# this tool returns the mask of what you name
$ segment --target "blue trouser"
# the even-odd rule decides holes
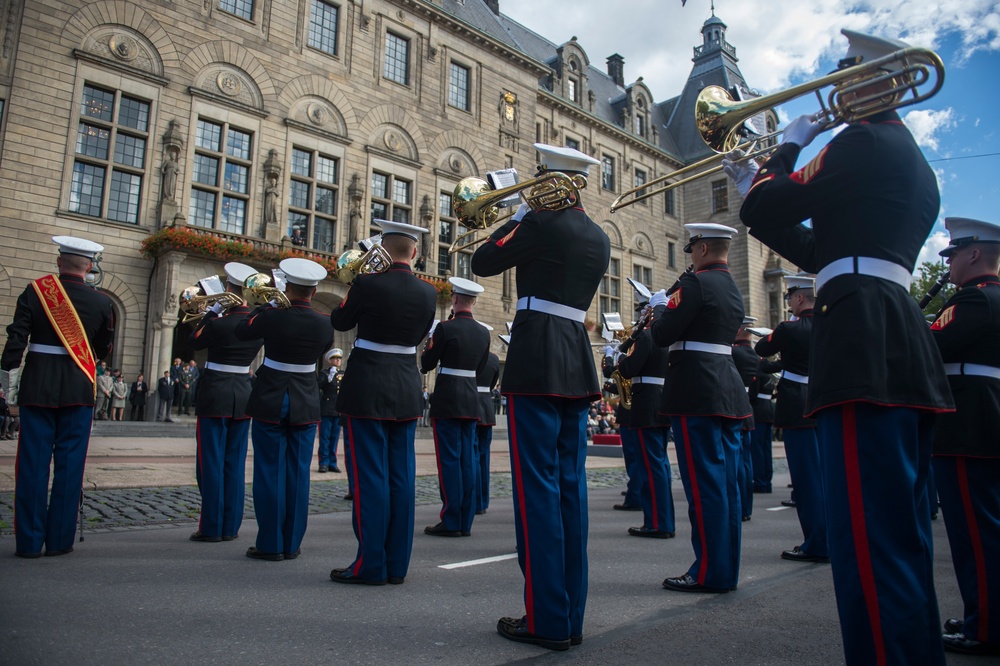
[[[506,397],[518,561],[525,579],[524,597],[528,631],[544,638],[559,640],[582,635],[587,592],[587,547],[588,521],[585,464],[587,444],[586,425],[589,401],[585,399],[510,394]]]
[[[929,471],[928,478],[928,501],[932,518],[933,519],[937,517],[939,506],[939,496],[936,483],[935,466],[932,459],[932,464]]]
[[[941,628],[933,579],[933,547],[927,485],[932,439],[933,414],[909,408],[885,407],[864,403],[850,403],[820,410],[816,416],[823,457],[831,563],[847,664],[945,664]]]
[[[246,418],[199,417],[197,421],[197,459],[196,476],[202,500],[199,530],[205,537],[238,536],[244,513],[245,489],[245,468],[251,420]]]
[[[772,443],[773,423],[756,423],[755,428],[751,433],[751,450],[753,477],[753,490],[760,492],[771,492],[773,471],[772,456]]]
[[[85,461],[90,437],[94,408],[90,406],[52,408],[29,406],[20,406],[20,429],[16,461],[15,518],[16,552],[23,554],[41,553],[43,544],[49,552],[72,548],[76,527],[76,519],[80,504]],[[52,490],[47,499],[50,461],[54,461]]]
[[[751,444],[751,430],[741,430],[740,435],[740,463],[738,475],[738,482],[740,494],[742,518],[749,518],[753,511],[753,474]]]
[[[309,501],[310,465],[316,433],[316,424],[290,425],[285,422],[269,423],[253,419],[252,436],[254,452],[253,490],[254,506],[258,528],[256,543],[257,550],[264,553],[294,553],[299,550],[306,529]],[[289,411],[289,399],[286,393],[280,416],[287,418]]]
[[[475,481],[478,462],[473,460],[473,442],[477,422],[473,419],[453,419],[433,418],[432,422],[442,502],[440,517],[444,530],[470,532],[475,514]]]
[[[319,431],[319,441],[318,462],[319,466],[330,467],[338,467],[337,460],[337,451],[341,430],[341,425],[339,416],[322,416]]]
[[[737,587],[739,575],[742,518],[738,482],[741,420],[712,416],[674,416],[672,425],[681,477],[689,505],[689,517],[692,527],[692,543],[696,559],[687,573],[700,584],[710,588],[728,590]]]
[[[795,498],[797,514],[804,538],[799,550],[817,557],[829,557],[826,505],[824,488],[822,456],[815,427],[791,429],[785,428],[784,433],[784,445]]]
[[[488,425],[476,425],[476,449],[478,460],[476,507],[476,512],[484,512],[488,509],[490,496],[490,453],[493,431],[493,427]]]
[[[619,430],[625,467],[628,478],[625,497],[623,504],[630,507],[636,507],[641,505],[641,497],[643,478],[641,469],[642,465],[639,450],[639,439],[634,429],[627,426],[621,425]]]
[[[1000,539],[1000,458],[973,458],[957,456],[934,456],[933,463],[958,584],[964,604],[962,633],[970,639],[1000,645]]]
[[[414,521],[415,487],[415,462],[414,441],[417,419],[398,421],[346,417],[345,430],[351,458],[350,467],[354,480],[353,528],[358,542],[357,557],[350,567],[353,576],[367,580],[382,581],[389,576],[405,578],[411,556]]]
[[[669,427],[634,428],[639,442],[639,456],[644,481],[641,488],[641,499],[644,517],[643,527],[660,531],[675,532],[675,514],[671,491],[671,478],[670,464],[666,452]]]

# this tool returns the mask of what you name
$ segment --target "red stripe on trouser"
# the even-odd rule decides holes
[[[636,429],[638,433],[644,462],[647,472],[649,493],[651,501],[652,513],[652,525],[646,526],[654,529],[661,529],[659,524],[656,498],[657,498],[655,485],[649,460],[642,429]]]
[[[357,537],[359,542],[358,555],[352,570],[352,575],[358,576],[363,563],[363,554],[364,550],[363,545],[360,492],[355,442],[353,436],[353,418],[347,417],[347,435],[350,442],[350,453],[352,461],[351,470],[354,477],[353,504],[353,511],[355,523],[357,527]]]
[[[703,585],[707,574],[708,562],[707,536],[705,531],[704,518],[701,504],[700,491],[693,459],[688,428],[688,418],[681,416],[682,437],[687,459],[688,472],[698,531],[701,544],[701,560],[699,568],[697,582]]]
[[[432,426],[432,430],[434,442],[436,462],[437,466],[439,481],[439,488],[442,499],[442,507],[439,513],[439,519],[443,521],[448,505],[448,500],[444,480],[441,462],[440,449],[438,439],[437,418],[431,420]]]
[[[528,523],[518,442],[514,405],[515,401],[512,394],[508,399],[508,417],[510,425],[510,440],[512,471],[515,477],[519,503],[519,511],[521,520],[523,537],[525,566],[525,600],[527,624],[527,628],[530,633],[535,634],[532,581]]]
[[[983,641],[988,638],[989,602],[989,597],[985,559],[979,528],[973,508],[968,483],[965,457],[957,457],[956,461],[961,499],[967,522],[970,540],[974,556],[978,593],[979,626],[977,632],[978,640]]]
[[[876,585],[867,535],[858,448],[855,404],[847,404],[842,407],[842,421],[847,492],[859,578],[867,606],[877,664],[883,665],[887,663],[886,650],[882,633],[880,613]]]

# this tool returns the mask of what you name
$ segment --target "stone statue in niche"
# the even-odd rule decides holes
[[[270,176],[267,181],[264,198],[264,222],[265,226],[273,225],[277,223],[278,211],[278,202],[280,195],[276,176]]]
[[[176,150],[169,150],[165,159],[161,167],[161,200],[168,201],[174,201],[176,198],[176,189],[179,170],[178,155]]]

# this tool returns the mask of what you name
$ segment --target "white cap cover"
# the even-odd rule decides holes
[[[239,286],[243,286],[247,278],[257,272],[253,267],[237,262],[230,262],[224,265],[224,270],[230,283]]]
[[[376,219],[372,221],[382,228],[382,236],[386,235],[397,234],[406,236],[416,241],[420,238],[420,234],[428,233],[428,229],[408,224],[386,220]]]
[[[948,246],[939,252],[940,256],[945,257],[950,256],[955,249],[964,245],[977,242],[984,243],[1000,243],[1000,226],[995,223],[968,218],[950,217],[945,219],[945,225],[950,234],[950,242]]]
[[[80,238],[69,236],[53,236],[52,241],[58,245],[60,254],[68,254],[82,256],[92,260],[96,254],[104,250],[103,246],[95,242]]]
[[[815,278],[806,276],[784,276],[784,280],[786,287],[786,291],[792,292],[791,291],[803,289],[814,289],[815,285]]]
[[[343,351],[339,348],[331,348],[325,355],[325,359],[329,360],[334,357],[343,357]]]
[[[484,291],[484,287],[477,283],[467,279],[458,277],[450,277],[448,280],[453,288],[453,292],[457,294],[476,297]]]
[[[319,282],[327,277],[327,270],[322,266],[316,262],[302,258],[291,258],[280,261],[279,266],[285,277],[287,283],[303,286],[316,286]]]
[[[739,233],[735,228],[713,223],[702,223],[698,224],[685,224],[684,226],[690,235],[689,243],[684,247],[684,252],[690,253],[693,244],[701,240],[716,238],[727,239],[731,239]]]
[[[534,147],[541,155],[541,169],[547,171],[567,171],[580,172],[584,174],[589,174],[590,165],[599,165],[600,161],[578,150],[572,148],[552,146],[547,144],[535,143]]]

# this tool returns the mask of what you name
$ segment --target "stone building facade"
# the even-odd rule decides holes
[[[0,321],[11,321],[17,296],[30,280],[54,269],[53,234],[81,235],[104,244],[99,287],[114,300],[119,330],[109,366],[156,379],[174,357],[197,358],[185,344],[191,326],[179,323],[178,294],[235,259],[269,272],[283,256],[304,255],[333,266],[339,253],[378,231],[370,222],[376,216],[408,221],[431,229],[420,249],[421,274],[440,286],[447,275],[469,276],[469,252],[446,252],[461,228],[451,209],[453,189],[462,178],[512,166],[526,179],[536,168],[535,141],[578,147],[601,161],[584,193],[585,207],[612,239],[612,264],[588,317],[596,325],[602,311],[631,312],[633,297],[625,278],[634,276],[654,289],[669,286],[685,267],[683,223],[710,221],[738,226],[738,195],[720,173],[610,215],[610,204],[622,192],[710,154],[694,131],[693,96],[709,83],[753,94],[738,70],[735,48],[725,40],[726,25],[715,16],[704,23],[689,82],[677,97],[658,103],[640,78],[626,84],[623,57],[611,54],[605,70],[595,67],[577,39],[556,44],[502,15],[497,0],[3,0],[0,9],[4,34],[0,59],[0,225]],[[731,260],[748,311],[772,326],[780,319],[780,265],[760,243],[741,234]],[[514,316],[513,275],[487,279],[476,315],[499,330]],[[331,279],[321,284],[314,304],[327,312],[345,296],[347,287]],[[336,333],[335,345],[349,350],[352,335]]]

